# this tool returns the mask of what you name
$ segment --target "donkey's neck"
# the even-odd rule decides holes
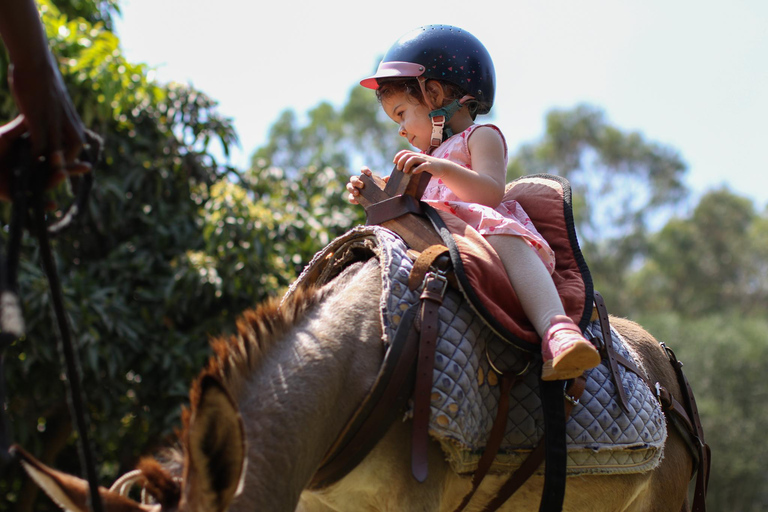
[[[243,494],[233,502],[232,510],[253,509],[276,511],[294,511],[302,492],[338,434],[372,385],[383,358],[379,314],[380,278],[377,261],[373,260],[326,285],[334,288],[290,329],[282,340],[275,343],[252,372],[243,379],[240,389],[232,390],[245,424],[247,442],[248,464]]]

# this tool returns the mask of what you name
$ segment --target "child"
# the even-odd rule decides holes
[[[488,52],[474,36],[456,27],[433,25],[420,28],[403,37],[387,52],[375,75],[361,81],[361,85],[375,90],[385,113],[399,125],[399,133],[421,152],[402,150],[394,158],[395,167],[405,173],[429,172],[433,176],[421,199],[435,208],[455,214],[482,234],[499,255],[527,316],[542,339],[542,380],[562,380],[576,377],[600,363],[600,356],[591,343],[584,339],[578,327],[565,313],[551,276],[554,266],[554,254],[516,201],[502,201],[505,190],[507,147],[503,136],[496,126],[474,124],[475,115],[488,113],[492,107],[495,89],[495,72]],[[363,182],[354,175],[347,185],[350,202],[355,203]],[[361,172],[370,176],[371,170],[364,167]]]

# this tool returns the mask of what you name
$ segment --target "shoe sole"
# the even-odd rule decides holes
[[[542,369],[542,380],[548,381],[559,380],[566,380],[578,377],[584,373],[584,371],[594,368],[600,364],[601,360],[600,356],[596,349],[589,342],[583,341],[575,344],[552,360],[544,362]]]

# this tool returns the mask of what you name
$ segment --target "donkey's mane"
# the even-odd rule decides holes
[[[230,335],[224,335],[212,338],[211,345],[213,352],[206,365],[192,384],[190,390],[190,408],[182,408],[182,429],[176,433],[182,445],[167,449],[160,455],[160,461],[152,457],[142,457],[137,467],[143,472],[146,479],[146,490],[159,502],[169,507],[178,502],[181,490],[177,478],[181,476],[183,457],[181,450],[185,450],[188,442],[190,422],[200,402],[203,379],[210,376],[222,383],[233,397],[247,375],[255,369],[268,351],[274,346],[316,305],[329,294],[329,287],[321,288],[312,286],[297,289],[283,301],[277,298],[269,299],[256,307],[241,313],[236,322],[237,333]]]
[[[234,398],[238,393],[238,389],[244,380],[259,364],[264,359],[264,355],[273,347],[316,305],[331,292],[330,287],[320,288],[311,286],[297,289],[281,302],[279,298],[269,299],[255,308],[244,311],[236,321],[236,334],[213,337],[210,345],[214,353],[209,359],[206,366],[192,383],[190,390],[190,409],[182,412],[183,430],[180,437],[185,441],[190,418],[195,411],[200,400],[202,379],[210,375],[221,382]]]
[[[249,375],[256,371],[268,352],[276,346],[319,304],[341,287],[311,285],[295,288],[287,297],[269,299],[252,309],[244,311],[236,321],[236,333],[229,335],[223,335],[212,338],[210,343],[213,352],[206,365],[191,385],[189,394],[190,406],[182,408],[182,428],[177,431],[178,444],[163,451],[158,458],[146,457],[139,462],[137,469],[141,470],[148,482],[146,489],[158,502],[170,504],[178,500],[181,492],[180,484],[185,458],[185,452],[189,453],[190,424],[200,404],[204,380],[209,377],[214,378],[224,386],[232,400],[236,403]],[[347,266],[346,271],[355,268],[355,264]]]
[[[206,375],[217,377],[231,392],[237,391],[231,388],[236,382],[254,370],[263,359],[264,355],[274,346],[303,318],[305,314],[322,300],[331,291],[329,287],[322,289],[311,286],[295,290],[283,303],[279,298],[269,299],[255,308],[244,311],[236,321],[237,334],[216,337],[211,340],[211,347],[214,353],[192,386],[190,398],[192,405],[197,403],[199,384]]]

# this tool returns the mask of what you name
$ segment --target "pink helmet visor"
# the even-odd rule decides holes
[[[405,78],[421,76],[425,71],[425,67],[416,63],[406,62],[390,61],[390,62],[381,62],[375,74],[360,81],[360,85],[373,90],[379,89],[378,79],[383,78],[390,78],[401,77]]]

